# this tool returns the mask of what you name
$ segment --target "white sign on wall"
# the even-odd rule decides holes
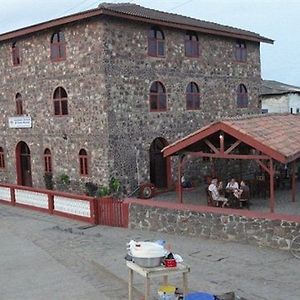
[[[10,117],[8,118],[9,124],[9,128],[31,128],[32,126],[32,121],[30,116],[20,116],[18,117]]]

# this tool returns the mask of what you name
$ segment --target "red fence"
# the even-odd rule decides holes
[[[121,200],[109,198],[103,198],[97,199],[87,196],[55,191],[8,184],[0,184],[0,202],[5,204],[27,208],[65,217],[95,224],[99,224],[111,226],[128,227],[128,204]]]
[[[123,200],[108,198],[102,198],[98,203],[98,218],[99,224],[104,225],[119,227],[128,227],[128,224],[129,204],[124,202]]]

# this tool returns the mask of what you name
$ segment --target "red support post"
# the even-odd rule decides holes
[[[53,214],[54,208],[54,195],[50,193],[48,195],[48,209],[50,214]]]
[[[98,201],[95,197],[94,199],[90,201],[90,211],[91,213],[92,223],[98,225],[96,224],[100,224],[99,223],[98,219],[99,221],[98,206]]]
[[[275,204],[274,189],[274,174],[273,161],[271,158],[270,161],[269,173],[270,179],[270,209],[271,213],[274,213]]]
[[[15,195],[15,189],[12,187],[10,187],[11,201],[11,205],[15,206],[16,202]]]
[[[292,202],[295,202],[296,192],[296,178],[295,174],[296,166],[296,162],[295,159],[292,163]]]

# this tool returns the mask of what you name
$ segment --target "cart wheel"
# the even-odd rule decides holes
[[[293,256],[299,259],[300,259],[300,235],[296,236],[291,242],[290,248],[290,252],[291,252]]]
[[[144,199],[149,199],[153,197],[154,193],[154,186],[151,184],[145,184],[140,187],[140,197]]]

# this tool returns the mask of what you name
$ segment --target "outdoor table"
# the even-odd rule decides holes
[[[168,284],[168,276],[175,274],[182,274],[183,284],[183,291],[186,295],[188,291],[188,282],[187,275],[190,271],[190,267],[183,263],[177,263],[177,267],[171,267],[167,268],[164,266],[160,266],[152,268],[148,268],[142,267],[131,261],[126,261],[126,264],[129,269],[129,273],[128,290],[129,295],[128,299],[133,300],[133,295],[132,291],[133,287],[133,271],[139,274],[145,278],[145,291],[144,300],[150,300],[150,278],[158,277],[163,276],[163,284],[166,285]]]

